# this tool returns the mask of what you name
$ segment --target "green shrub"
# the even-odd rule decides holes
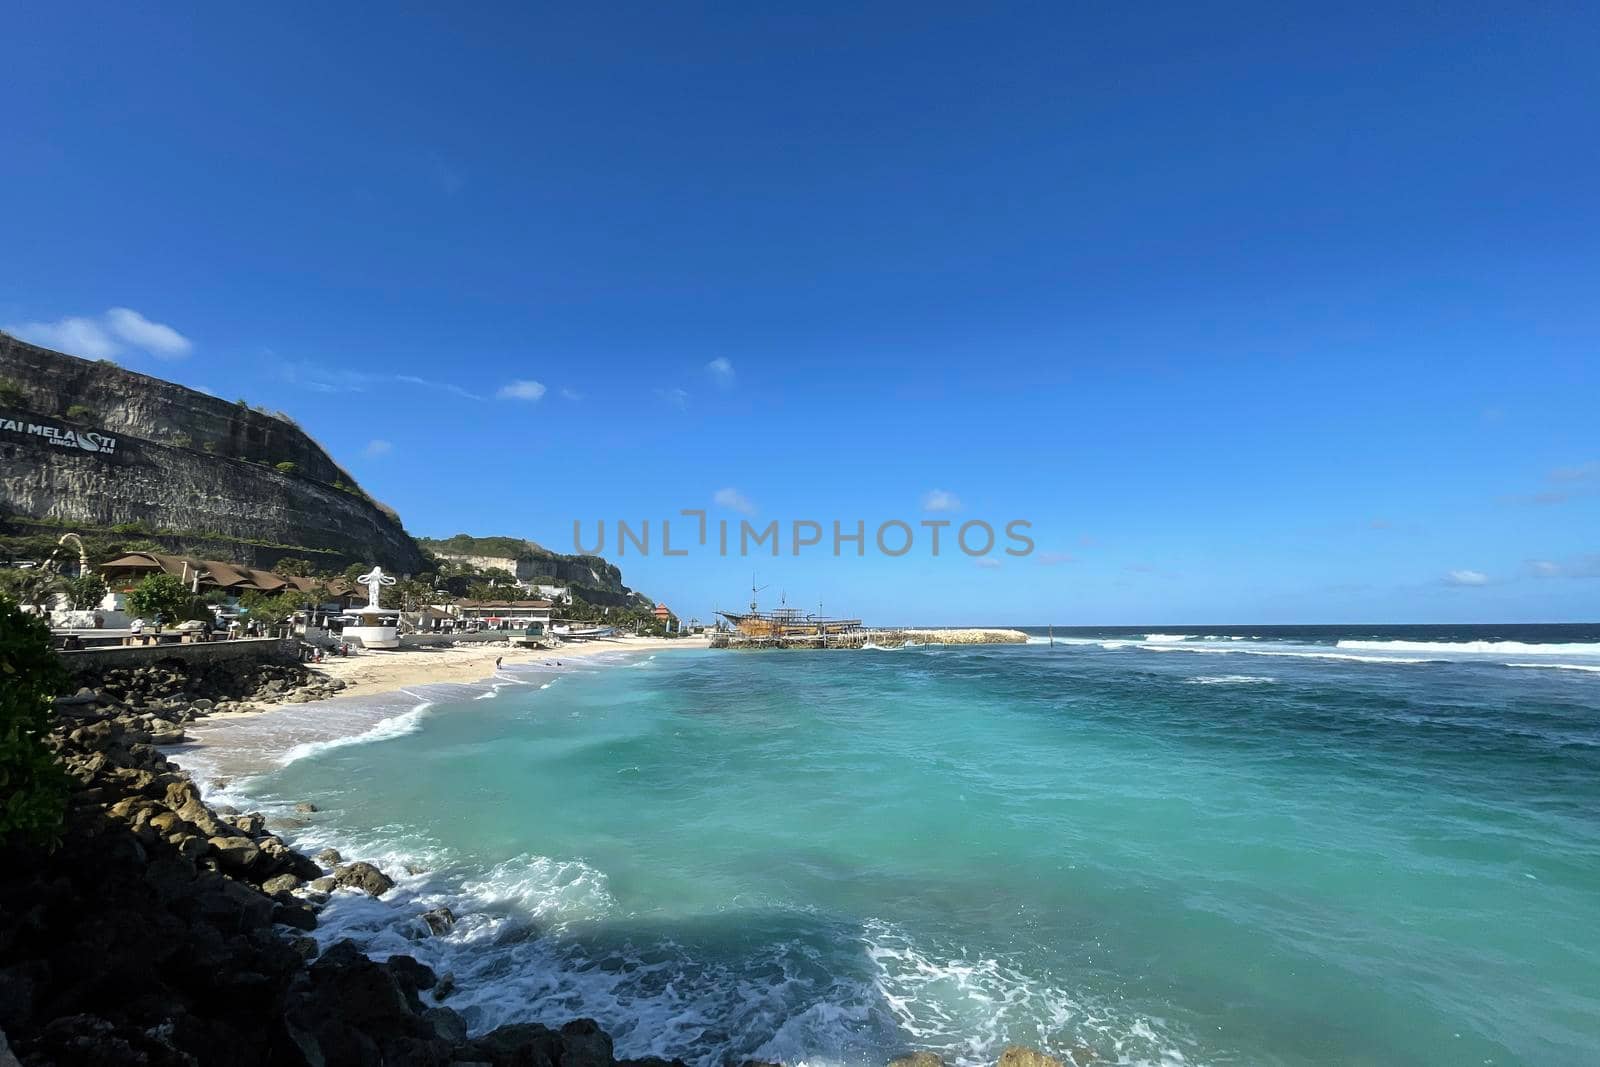
[[[275,468],[282,473],[291,474],[296,474],[299,468],[297,464],[291,461],[285,461],[275,464]]]
[[[71,607],[76,610],[91,610],[99,607],[107,591],[105,580],[99,573],[87,571],[77,577],[69,580],[65,584],[65,592]]]
[[[127,597],[128,607],[137,615],[150,619],[159,614],[171,623],[189,617],[194,598],[189,589],[178,579],[168,574],[162,573],[149,575],[136,584]]]
[[[67,688],[67,675],[50,647],[50,630],[41,619],[23,613],[14,602],[0,597],[0,839],[14,839],[33,844],[49,844],[58,839],[69,790],[68,778],[45,743],[52,714],[51,698]]]
[[[26,400],[26,396],[16,382],[9,379],[0,378],[0,404],[12,407],[22,406]]]
[[[87,421],[92,420],[96,417],[94,411],[85,405],[81,404],[73,404],[66,409],[65,416],[69,419],[80,421]]]

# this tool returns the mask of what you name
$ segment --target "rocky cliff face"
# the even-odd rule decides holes
[[[154,531],[173,531],[210,541],[239,541],[238,559],[257,563],[256,545],[337,551],[353,562],[378,562],[401,573],[422,570],[424,559],[395,516],[371,501],[319,445],[290,420],[101,362],[90,362],[0,335],[0,513],[94,527],[133,523]]]
[[[462,533],[446,539],[419,538],[418,543],[423,549],[441,558],[470,564],[483,570],[504,572],[522,580],[567,586],[588,603],[605,606],[625,606],[651,603],[648,598],[623,584],[621,568],[596,555],[565,555],[553,552],[529,540],[507,536],[477,537]]]

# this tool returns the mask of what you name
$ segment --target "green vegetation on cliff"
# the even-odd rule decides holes
[[[615,608],[644,603],[648,599],[624,585],[620,568],[601,557],[593,555],[556,553],[530,540],[507,536],[476,536],[460,533],[444,539],[418,538],[417,543],[423,552],[436,557],[467,556],[517,561],[516,574],[526,581],[565,587],[576,601],[598,606]],[[437,572],[462,593],[467,593],[469,585],[485,593],[474,580],[503,585],[510,582],[512,576],[506,570],[476,565],[461,560],[440,560]]]
[[[59,834],[68,793],[67,777],[44,741],[50,725],[53,698],[66,688],[66,674],[51,649],[49,627],[38,617],[24,613],[12,600],[0,596],[0,841],[11,839],[32,843],[51,842]]]
[[[492,536],[480,537],[460,533],[444,539],[418,538],[418,544],[426,550],[438,554],[443,553],[529,560],[554,555],[532,541],[506,536]]]

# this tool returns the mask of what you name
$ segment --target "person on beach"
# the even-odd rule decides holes
[[[501,668],[502,661],[503,657],[497,656],[495,663],[495,667],[497,671]]]

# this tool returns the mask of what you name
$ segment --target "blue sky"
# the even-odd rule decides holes
[[[690,615],[741,603],[753,569],[793,601],[888,622],[1562,621],[1600,618],[1600,137],[1600,17],[1578,5],[1369,6],[921,5],[757,5],[392,5],[379,12],[73,4],[13,6],[1,90],[0,327],[294,415],[419,535],[516,534],[570,552],[573,522],[662,520],[687,507],[754,522],[1031,521],[1035,555],[979,562],[958,553],[836,559],[826,550],[752,559],[618,555],[628,581]]]

